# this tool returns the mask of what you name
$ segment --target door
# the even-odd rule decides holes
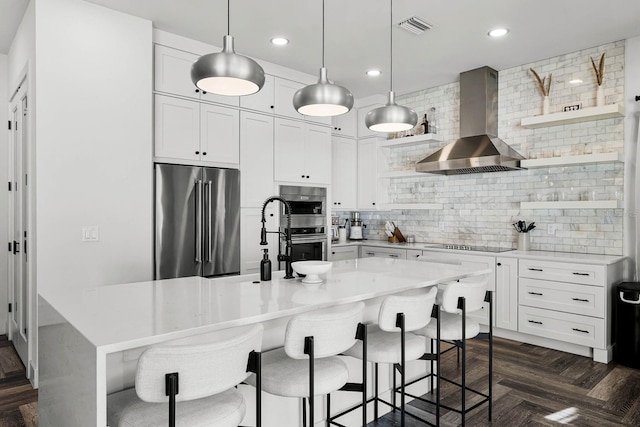
[[[240,166],[242,175],[241,186],[241,198],[243,207],[261,207],[265,200],[274,193],[273,168],[274,146],[274,119],[270,116],[243,111],[240,115]]]
[[[203,270],[202,275],[206,277],[213,276],[239,274],[240,270],[240,173],[237,169],[203,168],[203,198],[204,202],[203,211],[204,220],[203,235]]]
[[[305,142],[305,127],[303,122],[276,118],[275,121],[275,141],[274,176],[276,181],[304,182],[308,182],[304,169],[304,163],[305,151],[304,146]]]
[[[318,184],[329,184],[331,180],[331,133],[329,128],[310,124],[305,124],[305,138],[304,145],[305,151],[304,155],[305,173],[307,177],[307,182]]]
[[[202,236],[203,219],[201,215],[203,205],[202,194],[204,185],[201,168],[186,166],[162,164],[155,164],[155,279],[161,279],[201,275],[202,269],[202,240],[196,236]]]
[[[205,161],[225,164],[220,166],[237,168],[239,164],[239,111],[234,109],[208,104],[201,103],[200,108],[200,160]]]
[[[357,158],[357,173],[358,177],[357,182],[357,200],[358,208],[364,210],[376,210],[378,181],[377,180],[377,157],[376,153],[377,147],[377,140],[373,138],[369,139],[358,141]]]
[[[9,337],[25,367],[28,367],[28,322],[30,311],[29,301],[27,244],[28,205],[27,178],[28,164],[27,148],[28,134],[28,118],[27,113],[28,102],[26,81],[24,81],[11,101],[10,106],[11,127],[10,136],[10,183],[11,187],[9,221],[9,233],[12,239],[11,246],[12,259],[9,264],[9,301],[11,305],[9,316]]]
[[[351,139],[333,136],[332,149],[333,147],[332,176],[332,181],[333,201],[331,206],[333,209],[346,210],[351,210],[356,208],[357,194],[357,141]]]
[[[158,157],[192,161],[200,159],[200,104],[196,101],[182,99],[156,94],[154,98],[154,109],[155,113],[154,124],[154,155]]]
[[[265,75],[265,83],[261,90],[254,94],[240,97],[240,107],[243,109],[247,109],[259,111],[264,113],[273,114],[275,109],[274,98],[274,76],[269,75]]]

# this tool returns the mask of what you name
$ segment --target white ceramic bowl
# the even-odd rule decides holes
[[[304,283],[311,284],[315,284],[322,283],[322,279],[318,276],[331,270],[332,262],[320,261],[298,261],[291,264],[294,271],[300,274],[303,274],[307,276],[301,281]]]

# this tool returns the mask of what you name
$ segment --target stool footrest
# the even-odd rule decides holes
[[[339,389],[341,391],[362,392],[364,389],[364,384],[362,383],[349,383],[349,382]]]

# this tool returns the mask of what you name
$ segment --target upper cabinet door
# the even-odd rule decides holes
[[[156,91],[174,94],[187,97],[196,98],[200,97],[199,92],[191,80],[190,73],[192,64],[198,59],[198,55],[160,45],[154,45],[155,65],[155,75],[154,88]]]
[[[331,205],[332,209],[342,209],[347,210],[356,209],[357,205],[357,141],[349,138],[333,136],[332,145],[332,201]]]
[[[353,109],[348,112],[348,113],[341,115],[333,117],[332,124],[332,133],[335,135],[348,137],[353,138],[357,138],[357,110]]]
[[[205,92],[201,92],[200,100],[207,102],[211,102],[221,104],[238,107],[239,105],[239,96],[230,96],[218,95]]]
[[[331,181],[331,133],[329,128],[317,125],[307,123],[305,129],[305,152],[304,156],[305,170],[305,176],[307,176],[307,182],[321,184],[329,184]]]
[[[376,210],[377,196],[377,139],[372,138],[358,141],[357,155],[358,159],[357,164],[358,184],[357,199],[358,209],[367,210]]]
[[[275,134],[274,173],[275,181],[308,182],[304,168],[305,150],[305,123],[297,121],[275,118]]]
[[[200,128],[199,124],[200,118],[200,107],[198,102],[155,94],[155,104],[154,137],[155,157],[161,157],[188,160],[200,160]]]
[[[241,111],[240,116],[240,159],[241,181],[241,207],[261,207],[263,202],[274,193],[273,169],[274,165],[274,121],[273,117],[246,111]]]
[[[304,117],[295,110],[293,106],[293,97],[296,92],[304,86],[304,84],[276,77],[275,80],[275,106],[274,111],[277,115],[289,117],[297,119],[303,119]]]
[[[237,168],[239,164],[239,111],[234,109],[202,103],[200,106],[201,152],[201,160],[209,162],[220,163]]]
[[[265,75],[265,83],[262,89],[258,92],[254,94],[240,97],[240,107],[244,109],[249,109],[259,111],[265,113],[273,114],[275,109],[274,92],[274,76],[269,75]]]

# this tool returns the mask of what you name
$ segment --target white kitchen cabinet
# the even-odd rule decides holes
[[[332,134],[338,136],[353,138],[357,138],[357,109],[351,109],[350,111],[344,114],[332,117]]]
[[[332,194],[331,209],[350,210],[356,209],[357,205],[357,141],[349,138],[339,137],[334,135],[332,139]]]
[[[358,138],[377,137],[382,137],[386,138],[386,134],[372,131],[368,129],[365,123],[365,118],[368,112],[374,109],[382,106],[382,104],[374,104],[359,108],[357,114],[357,134]]]
[[[154,109],[155,113],[154,126],[154,156],[159,157],[191,161],[200,159],[200,107],[199,102],[156,94]]]
[[[360,247],[360,258],[375,257],[379,257],[401,259],[406,259],[407,253],[406,249],[396,248],[389,248],[373,246],[366,246],[364,245]]]
[[[274,117],[245,111],[241,111],[240,116],[240,160],[241,182],[241,207],[261,207],[266,198],[274,194],[274,181],[273,177],[274,157]]]
[[[268,234],[268,240],[269,244],[266,246],[260,246],[260,234],[262,225],[261,218],[261,208],[241,208],[240,216],[241,226],[241,274],[260,273],[260,263],[263,257],[263,249],[268,248],[273,271],[278,270],[277,253],[278,255],[278,236],[274,234]],[[272,231],[277,230],[278,226],[277,209],[273,206],[269,206],[265,211],[266,227],[268,231]]]
[[[234,109],[224,107],[215,105],[202,103],[200,106],[200,139],[201,161],[211,161],[232,167],[238,167],[239,163],[239,111]]]
[[[195,101],[156,94],[155,98],[154,139],[154,155],[157,160],[183,162],[191,162],[237,168],[239,163],[239,112],[234,109]]]
[[[331,261],[347,260],[352,259],[358,259],[358,246],[342,246],[340,247],[332,247],[330,252],[328,255],[328,260]]]
[[[231,97],[204,93],[197,88],[193,83],[191,79],[191,69],[192,65],[199,57],[199,55],[192,53],[156,44],[154,47],[154,90],[160,92],[198,99],[203,101],[235,106],[239,106],[239,97]]]
[[[499,328],[515,331],[517,331],[518,327],[518,260],[514,258],[506,258],[498,257],[496,260],[496,290],[494,300],[494,310],[496,314],[496,319],[495,326]]]
[[[377,174],[377,139],[373,138],[358,141],[357,159],[357,207],[361,210],[376,210],[378,185]]]
[[[414,260],[419,257],[422,256],[423,252],[422,250],[412,249],[407,249],[406,252],[406,259],[409,260]]]
[[[265,75],[265,83],[260,91],[254,94],[240,97],[240,107],[243,109],[253,110],[265,113],[274,114],[275,108],[275,102],[274,98],[275,94],[275,77],[270,75]]]
[[[275,168],[274,175],[276,181],[281,181],[320,184],[329,184],[331,179],[331,138],[330,129],[325,127],[308,123],[284,119],[275,118],[275,156],[274,160]]]

